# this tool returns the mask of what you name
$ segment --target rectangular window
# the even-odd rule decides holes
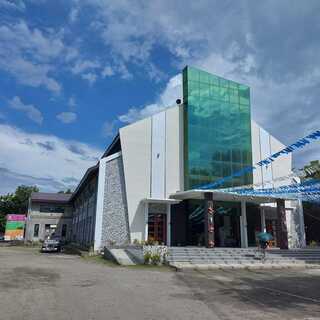
[[[40,236],[39,235],[39,224],[35,224],[34,227],[34,232],[33,236],[36,237]]]
[[[66,237],[67,233],[67,224],[63,224],[62,227],[62,231],[61,235],[62,237]]]
[[[63,213],[65,212],[65,208],[60,206],[54,206],[40,205],[40,212],[47,213]]]

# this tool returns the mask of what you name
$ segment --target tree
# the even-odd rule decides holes
[[[68,194],[72,194],[72,190],[69,188],[65,191],[62,190],[57,192],[61,194],[62,193]]]
[[[4,232],[5,228],[6,220],[6,214],[27,214],[28,204],[28,200],[32,192],[37,192],[40,190],[35,186],[28,186],[22,185],[18,186],[14,193],[9,194],[0,196],[0,233]]]
[[[318,160],[313,160],[315,161],[310,161],[310,163],[308,165],[304,166],[304,170],[306,175],[306,178],[309,178],[320,179],[320,161]]]

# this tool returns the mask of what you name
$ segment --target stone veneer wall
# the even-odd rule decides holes
[[[103,247],[111,244],[122,245],[130,242],[129,229],[127,204],[122,157],[122,155],[106,163],[105,182],[104,205],[103,209],[102,230],[102,241],[101,246]]]

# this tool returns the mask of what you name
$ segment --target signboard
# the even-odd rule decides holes
[[[24,236],[25,221],[26,219],[25,215],[24,215],[11,214],[7,215],[7,220],[5,232],[5,240],[9,241],[12,240],[23,240]]]

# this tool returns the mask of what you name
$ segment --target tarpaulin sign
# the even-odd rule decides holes
[[[7,215],[7,220],[5,232],[5,240],[9,241],[12,240],[23,240],[24,236],[25,222],[26,218],[25,215],[12,214],[8,214],[10,215]]]

